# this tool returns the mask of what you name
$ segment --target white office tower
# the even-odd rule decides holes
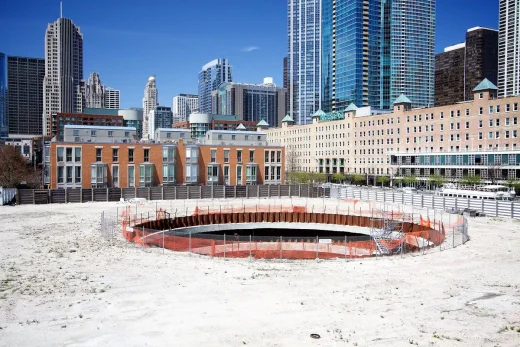
[[[173,98],[173,118],[174,116],[173,124],[177,123],[188,120],[190,114],[197,110],[198,110],[198,95],[186,94],[180,94]]]
[[[149,131],[148,120],[150,112],[158,105],[158,92],[156,87],[156,83],[155,74],[149,78],[144,91],[143,104],[143,113],[144,117],[143,124],[143,135],[144,140],[149,138]]]
[[[83,111],[82,99],[83,99],[81,83],[83,76],[83,37],[78,26],[74,25],[70,19],[64,18],[59,18],[56,22],[48,24],[45,36],[45,75],[43,84],[44,88],[43,99],[43,129],[44,135],[50,136],[51,132],[51,115],[60,112],[71,113]]]
[[[104,90],[99,74],[95,72],[92,72],[89,77],[89,78],[85,87],[85,107],[90,108],[103,108],[104,104],[104,99],[105,95]]]
[[[105,88],[105,101],[104,108],[109,109],[120,109],[120,90],[116,90],[111,88]]]
[[[499,97],[506,97],[520,94],[520,0],[500,0],[499,13],[499,51],[498,58],[499,62],[498,71],[498,81]]]

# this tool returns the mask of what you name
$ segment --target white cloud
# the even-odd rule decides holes
[[[243,48],[242,47],[241,51],[246,52],[250,52],[256,50],[257,50],[260,48],[256,46],[247,46]]]

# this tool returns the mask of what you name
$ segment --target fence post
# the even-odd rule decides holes
[[[151,187],[148,187],[148,200],[152,200],[151,197]]]
[[[32,196],[33,204],[35,204],[35,191],[36,190],[32,189]],[[20,202],[19,203],[20,205]]]
[[[443,196],[443,203],[442,207],[443,205],[443,210],[446,210],[446,199],[444,195]]]
[[[250,248],[249,256],[249,260],[252,261],[252,239],[250,234],[249,236],[249,250]]]
[[[495,200],[495,209],[496,215],[498,218],[499,213],[498,215],[498,200]]]
[[[298,197],[301,197],[301,185],[298,185]]]
[[[191,238],[191,229],[189,232],[189,251],[190,255],[192,252],[192,250],[191,241],[192,243]]]
[[[93,203],[94,199],[94,189],[96,188],[91,188],[91,200]]]
[[[482,199],[481,202],[481,211],[484,215],[485,212],[484,211],[484,199]]]
[[[514,218],[514,202],[511,202],[511,218]]]
[[[164,184],[161,188],[161,200],[164,200]]]
[[[226,257],[226,235],[224,232],[224,239],[223,237],[224,243],[224,260]]]
[[[319,258],[319,248],[318,241],[319,243],[318,237],[317,235],[316,238],[316,260],[320,259]]]
[[[347,236],[345,236],[344,239],[344,258],[346,261],[347,255]]]
[[[163,252],[163,256],[165,253],[165,232],[163,229],[162,236]]]
[[[109,199],[109,188],[106,188],[106,200],[108,203]]]
[[[281,235],[280,238],[280,259],[283,259],[282,255],[283,241],[283,239]]]
[[[68,196],[67,192],[68,190],[66,187],[65,190],[65,203],[69,202],[67,200],[67,194]]]

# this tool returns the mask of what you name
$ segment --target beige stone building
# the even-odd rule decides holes
[[[268,141],[286,146],[286,170],[333,173],[381,175],[396,176],[398,167],[391,165],[391,156],[409,153],[445,153],[500,151],[520,150],[520,141],[518,136],[520,112],[519,108],[520,96],[501,98],[497,98],[497,87],[487,80],[483,80],[474,90],[474,100],[441,107],[412,109],[410,100],[402,94],[394,103],[394,110],[388,114],[365,107],[359,108],[352,104],[342,112],[326,114],[319,110],[314,116],[312,124],[298,126],[288,115],[283,121],[282,127],[264,130],[268,135]]]

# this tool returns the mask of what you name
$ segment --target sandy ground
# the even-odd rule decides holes
[[[381,259],[314,261],[258,261],[213,259],[206,257],[152,249],[143,250],[123,240],[119,233],[113,246],[99,234],[99,217],[102,210],[114,214],[118,203],[79,204],[0,207],[0,346],[411,346],[520,346],[520,222],[495,218],[469,219],[471,242],[456,249]],[[164,202],[165,206],[182,207],[183,202]],[[321,340],[310,339],[310,333],[321,334]],[[143,209],[154,209],[153,202]]]

